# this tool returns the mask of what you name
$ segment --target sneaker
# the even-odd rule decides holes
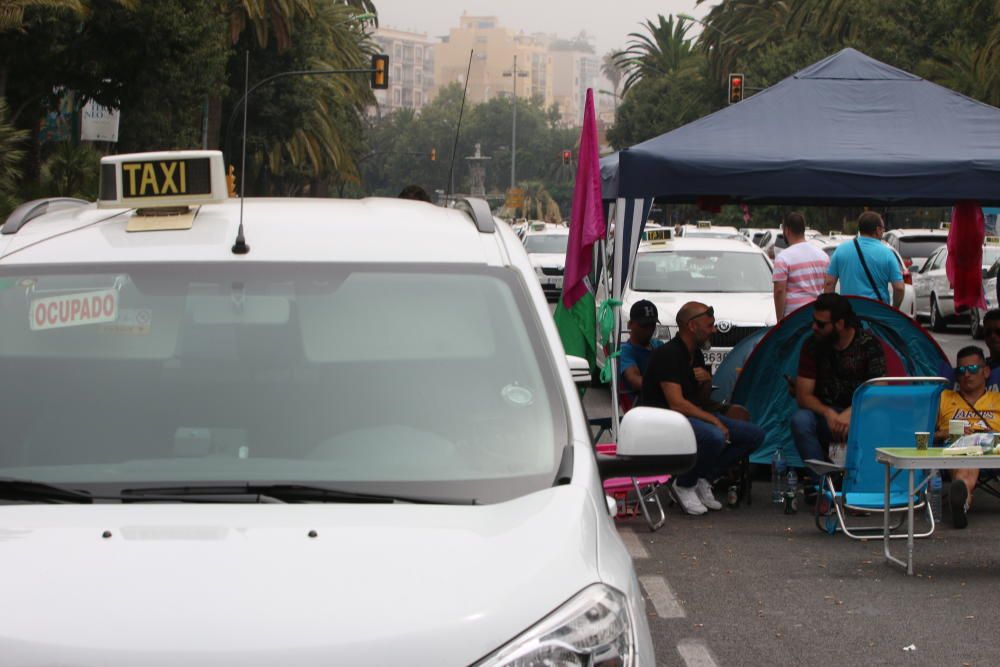
[[[707,479],[702,478],[697,481],[695,488],[698,498],[703,506],[711,510],[722,510],[722,503],[715,498],[711,485]]]
[[[949,502],[952,524],[956,529],[963,529],[967,527],[968,523],[967,515],[968,507],[968,491],[965,484],[960,480],[954,480],[951,484],[949,491]]]
[[[670,486],[672,494],[685,513],[693,515],[698,515],[705,514],[708,510],[701,501],[698,496],[697,487],[679,487],[675,479]]]

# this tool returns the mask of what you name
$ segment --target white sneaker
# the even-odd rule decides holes
[[[702,478],[697,481],[695,488],[698,498],[703,506],[711,510],[722,510],[722,504],[714,496],[711,485],[707,479]]]
[[[687,488],[678,486],[675,479],[671,484],[672,493],[684,512],[691,515],[698,515],[705,514],[708,510],[699,498],[697,487],[693,487]]]

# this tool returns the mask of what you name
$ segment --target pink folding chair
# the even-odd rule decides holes
[[[604,491],[616,501],[616,516],[635,517],[641,511],[651,531],[656,531],[665,523],[666,515],[658,491],[659,487],[668,483],[671,478],[670,474],[659,476],[623,477],[606,479],[603,483]],[[596,453],[614,457],[617,448],[615,443],[599,443],[595,445]],[[649,503],[655,508],[658,518],[654,518],[649,509]]]

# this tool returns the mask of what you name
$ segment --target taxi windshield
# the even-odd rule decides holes
[[[528,253],[541,254],[565,254],[567,249],[568,239],[568,234],[535,234],[526,236],[524,243],[525,248]]]
[[[148,264],[91,270],[35,270],[0,274],[0,419],[5,426],[0,448],[0,476],[57,484],[133,487],[144,484],[225,483],[321,483],[358,491],[475,499],[481,503],[513,498],[551,485],[567,434],[566,418],[549,355],[535,341],[544,339],[518,282],[501,269],[392,266]]]
[[[633,284],[633,290],[641,292],[704,292],[708,293],[743,292],[771,292],[771,271],[765,258],[757,252],[707,251],[684,250],[639,253],[636,260]]]

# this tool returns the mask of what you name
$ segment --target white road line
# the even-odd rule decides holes
[[[626,547],[627,551],[633,559],[644,559],[649,557],[649,553],[636,533],[630,530],[620,530],[619,534]]]
[[[714,660],[709,650],[705,644],[698,640],[692,639],[688,639],[678,642],[677,649],[686,667],[717,667],[717,663]]]
[[[681,605],[666,581],[662,576],[643,576],[638,578],[658,616],[662,618],[682,618],[686,615]]]

